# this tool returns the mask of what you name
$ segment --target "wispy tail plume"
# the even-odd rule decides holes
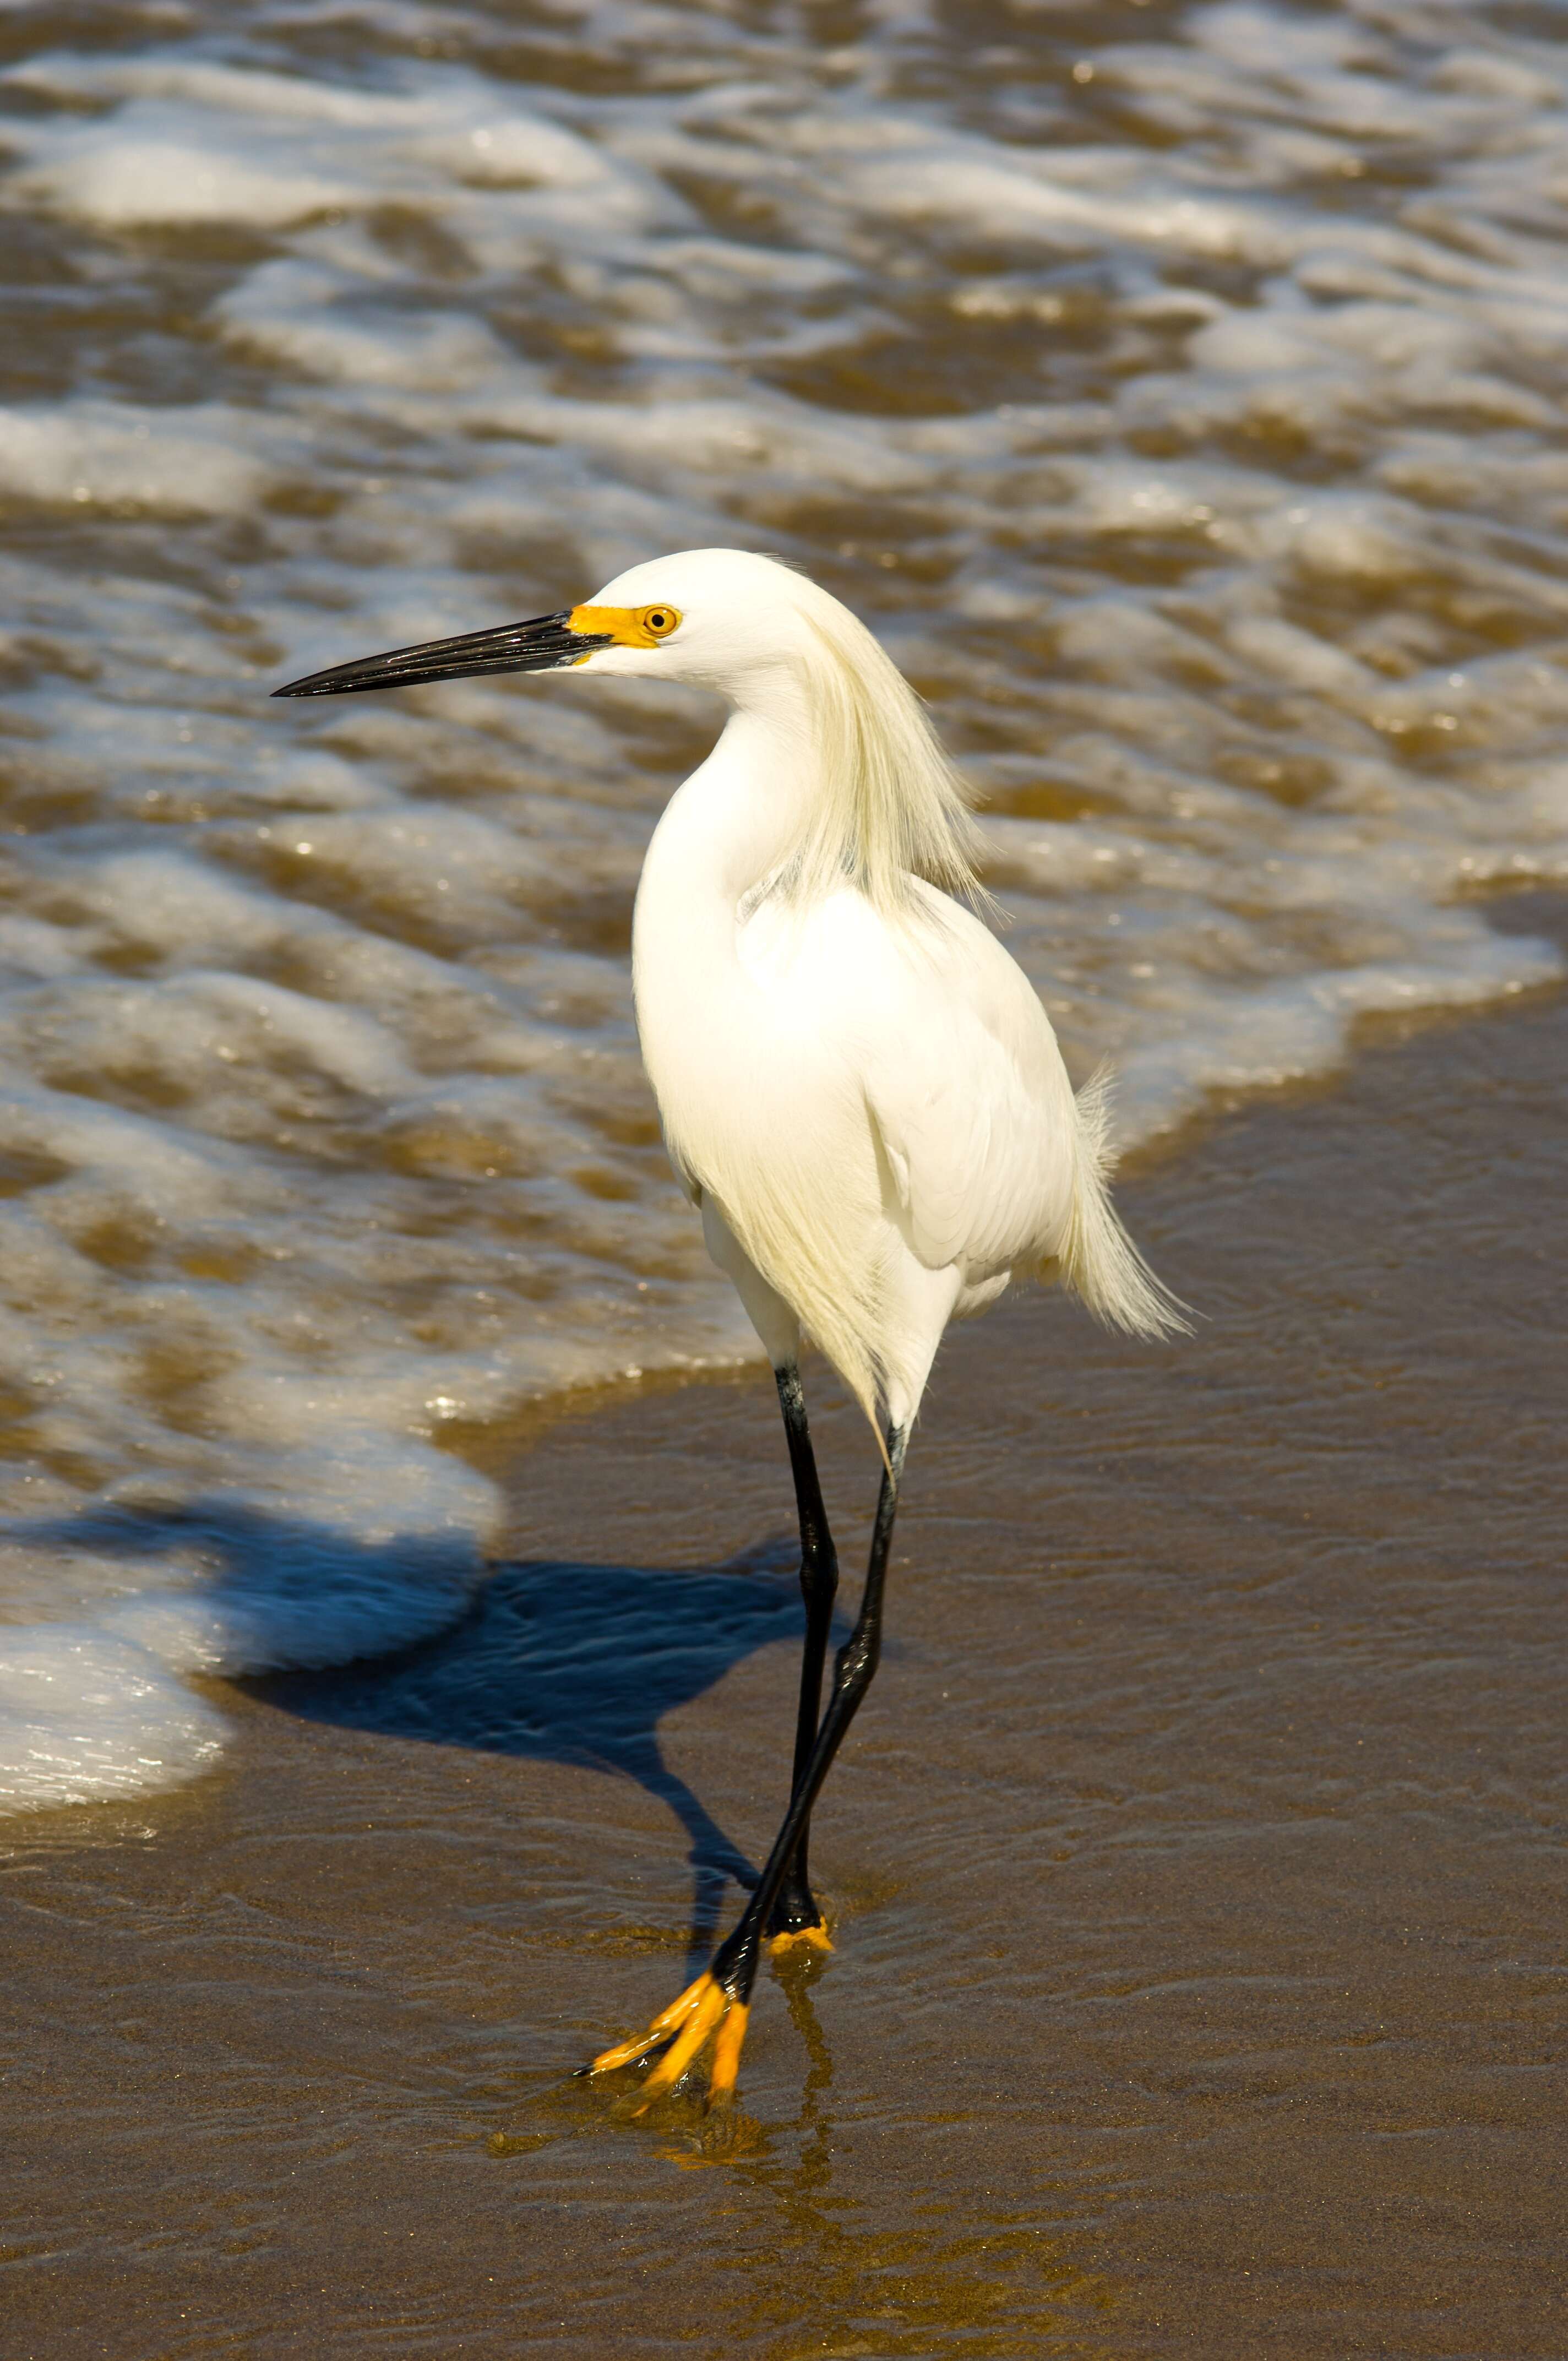
[[[1076,1098],[1080,1138],[1079,1182],[1069,1239],[1058,1260],[1064,1281],[1104,1325],[1149,1339],[1192,1331],[1190,1311],[1156,1276],[1128,1235],[1110,1199],[1108,1181],[1115,1161],[1110,1129],[1111,1069],[1102,1065]]]

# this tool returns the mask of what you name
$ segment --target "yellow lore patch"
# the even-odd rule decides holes
[[[642,648],[655,647],[670,636],[682,621],[681,611],[667,604],[657,603],[636,609],[581,604],[571,610],[567,627],[575,632],[609,638],[618,645]]]

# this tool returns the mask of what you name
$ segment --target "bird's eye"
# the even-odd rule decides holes
[[[667,606],[653,606],[643,609],[638,619],[645,631],[655,641],[666,637],[676,628],[681,620],[678,610]]]

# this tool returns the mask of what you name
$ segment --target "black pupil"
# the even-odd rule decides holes
[[[665,629],[667,619],[663,610],[655,610],[650,618],[651,627],[656,631]]]

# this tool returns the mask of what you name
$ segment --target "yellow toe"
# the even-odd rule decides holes
[[[718,2028],[709,2081],[709,2104],[726,2104],[733,2094],[750,2011],[747,2005],[737,2002],[730,2004]]]
[[[800,1929],[787,1930],[770,1938],[768,1947],[771,1957],[779,1958],[797,1950],[832,1951],[833,1947],[825,1924],[819,1922],[814,1926]]]
[[[652,2100],[673,2088],[691,2065],[729,2008],[729,1998],[710,1976],[702,1979],[707,1987],[686,2019],[685,2026],[643,2082],[639,2113]]]
[[[595,2073],[631,2064],[668,2039],[703,2003],[704,1988],[712,1985],[711,1976],[705,1971],[652,2021],[645,2032],[606,2049],[593,2059],[588,2071]]]
[[[733,2095],[750,2009],[733,1998],[708,1971],[702,1975],[650,2025],[646,2031],[603,2051],[587,2070],[595,2073],[633,2064],[662,2046],[664,2051],[644,2079],[631,2113],[641,2116],[652,2102],[673,2091],[711,2040],[715,2043],[710,2073],[709,2103],[726,2104]]]

